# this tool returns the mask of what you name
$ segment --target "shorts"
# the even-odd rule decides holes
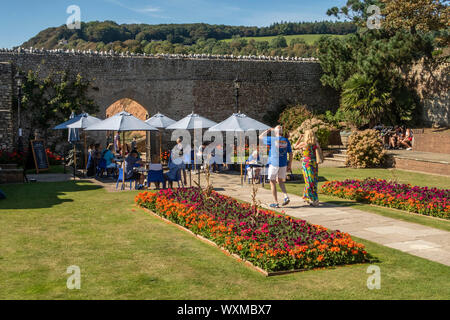
[[[286,180],[287,172],[287,166],[281,167],[277,167],[270,165],[269,164],[268,173],[268,179],[272,181],[277,180]]]

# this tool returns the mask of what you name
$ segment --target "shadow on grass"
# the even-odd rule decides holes
[[[301,176],[298,180],[290,181],[286,181],[287,186],[288,185],[292,184],[293,185],[303,185],[305,183],[303,177]],[[319,176],[318,182],[325,182],[329,180],[322,176]]]
[[[325,202],[324,202],[327,207],[335,208],[338,207],[350,207],[359,205],[363,204],[367,204],[365,203],[359,203],[355,201],[345,200],[345,199],[341,201],[337,200],[328,200]]]
[[[73,199],[62,198],[60,197],[68,193],[97,190],[102,187],[87,181],[69,181],[65,182],[34,183],[7,185],[2,185],[1,188],[6,195],[6,199],[0,201],[0,210],[9,209],[29,209],[48,208],[66,202],[73,202]]]

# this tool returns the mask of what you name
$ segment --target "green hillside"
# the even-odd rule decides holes
[[[288,35],[284,36],[284,37],[289,44],[292,39],[300,39],[304,40],[307,44],[311,45],[318,41],[322,36],[326,36],[326,35],[334,37],[344,37],[344,35],[326,34],[303,34],[299,35]],[[263,37],[243,37],[238,39],[252,40],[252,39],[259,42],[263,41],[267,41],[269,42],[273,39],[277,37],[278,36],[267,36]],[[229,42],[233,41],[233,39],[225,39],[224,42]]]
[[[324,21],[318,22],[276,23],[268,27],[233,26],[201,24],[172,24],[158,25],[136,24],[118,24],[112,21],[94,21],[81,24],[81,30],[70,30],[65,26],[50,28],[42,31],[21,45],[26,48],[31,47],[49,49],[107,51],[155,54],[163,53],[178,54],[255,55],[312,57],[318,53],[315,43],[322,35],[329,35],[340,36],[354,32],[356,27],[352,23]],[[249,42],[242,39],[255,39],[256,41]],[[291,39],[301,39],[293,43]],[[233,39],[240,39],[240,41],[233,41]]]

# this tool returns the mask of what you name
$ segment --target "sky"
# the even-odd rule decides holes
[[[14,0],[2,0],[0,7],[0,48],[8,48],[19,45],[34,36],[39,32],[49,27],[57,27],[65,24],[71,14],[67,13],[67,8],[72,5],[77,5],[81,12],[81,22],[111,20],[121,24],[143,23],[150,24],[173,23],[199,23],[254,26],[268,26],[274,22],[287,21],[297,22],[301,21],[330,20],[325,11],[334,6],[342,6],[346,0],[51,0]]]

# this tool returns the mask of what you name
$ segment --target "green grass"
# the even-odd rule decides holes
[[[360,239],[356,240],[365,244],[369,252],[381,260],[377,264],[381,269],[381,290],[368,290],[366,286],[368,265],[355,265],[266,278],[224,254],[217,249],[135,207],[134,202],[135,191],[110,193],[89,182],[42,183],[22,185],[5,185],[1,187],[9,199],[0,201],[0,299],[450,299],[450,287],[444,285],[450,277],[449,267]],[[67,290],[66,285],[67,277],[66,270],[71,264],[81,267],[81,290]]]
[[[308,44],[313,44],[319,40],[322,36],[343,37],[344,37],[344,35],[324,34],[303,34],[301,35],[290,35],[284,36],[288,44],[289,44],[292,39],[298,39],[298,38],[302,39]],[[243,39],[250,40],[252,39],[256,41],[266,41],[270,42],[272,39],[278,37],[276,36],[268,36],[264,37],[242,37],[238,39]],[[234,39],[225,39],[221,41],[230,42]]]
[[[394,180],[400,183],[408,183],[412,185],[435,187],[447,189],[450,188],[450,178],[443,176],[422,174],[393,169],[363,169],[341,168],[319,168],[319,192],[321,187],[326,181],[337,180],[344,180],[350,178],[355,179],[374,178],[390,180]],[[319,194],[320,201],[323,202],[347,206],[366,211],[401,220],[415,223],[448,231],[450,231],[450,221],[446,221],[435,219],[429,217],[388,208],[374,206],[367,204],[358,203],[350,200]],[[286,186],[288,193],[302,195],[304,187],[302,179],[301,183],[296,181],[291,183],[287,182]],[[294,170],[294,173],[301,174],[301,170]]]

